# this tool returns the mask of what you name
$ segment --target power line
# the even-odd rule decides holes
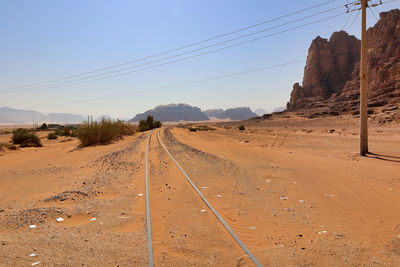
[[[144,66],[155,63],[163,61],[168,59],[175,58],[181,56],[210,48],[241,39],[274,29],[294,23],[303,20],[336,10],[344,7],[341,4],[340,6],[333,8],[297,19],[284,23],[271,27],[267,28],[254,32],[223,41],[184,52],[159,59],[148,62],[143,63],[128,67],[103,73],[92,75],[76,79],[64,82],[60,82],[44,86],[50,88],[55,88],[60,85],[72,83],[77,82],[84,80],[89,79],[120,72],[138,67]],[[29,89],[43,88],[43,86],[36,86]],[[18,93],[23,93],[30,92],[36,90],[29,90],[27,91],[22,91]],[[8,93],[7,91],[3,93]]]
[[[344,26],[343,24],[342,30],[345,30],[346,27],[349,22],[351,17],[352,17],[354,13],[352,12],[349,13],[351,14],[347,17],[347,21],[346,19]]]
[[[344,7],[341,4],[340,6],[310,15],[278,25],[264,29],[244,35],[206,46],[178,54],[159,59],[152,61],[132,66],[121,69],[99,74],[89,76],[65,82],[62,82],[45,86],[45,88],[51,89],[61,86],[59,85],[64,85],[69,86],[78,84],[79,81],[103,76],[108,75],[130,69],[147,65],[163,61],[169,59],[192,53],[203,50],[223,44],[238,40],[267,31],[284,26],[303,20],[309,18],[323,14]],[[17,93],[25,93],[29,92],[36,91],[35,88],[43,88],[43,86],[32,87],[33,90],[22,91]],[[142,70],[146,70],[158,66],[158,65],[152,67],[141,69]],[[4,93],[0,92],[0,94],[9,93],[4,91]]]
[[[359,14],[360,12],[360,10],[358,10],[356,16],[355,15],[354,19],[350,25],[348,29],[348,31],[350,31]]]
[[[111,78],[129,74],[145,70],[167,65],[178,62],[201,56],[213,53],[227,49],[239,46],[260,40],[293,30],[308,26],[314,24],[337,17],[346,14],[344,13],[339,13],[331,16],[310,22],[297,26],[273,33],[244,41],[227,46],[197,54],[177,59],[172,61],[166,62],[143,68],[125,72],[110,75],[103,77],[91,79],[85,81],[75,82],[65,84],[54,87],[51,85],[45,87],[19,92],[17,93],[27,93],[37,91],[41,91],[50,89],[54,88],[58,88],[75,85],[83,84],[95,81]],[[231,40],[241,39],[243,37],[232,38]],[[217,44],[219,45],[228,42],[228,41],[221,42]],[[210,45],[206,47],[207,48],[212,47],[216,45]],[[197,51],[205,48],[200,48],[192,51]],[[0,92],[0,94],[6,94],[9,92]],[[173,55],[168,58],[174,57]],[[289,24],[288,22],[284,24]],[[276,28],[276,26],[271,28]],[[186,54],[185,52],[181,54]]]
[[[368,5],[368,8],[373,15],[376,19],[378,22],[379,20],[379,19],[370,7]]]
[[[165,86],[149,89],[140,90],[132,92],[127,93],[108,96],[102,97],[92,98],[81,100],[75,101],[56,104],[41,106],[31,107],[27,109],[30,109],[59,106],[83,103],[97,101],[110,99],[133,95],[143,93],[158,91],[172,88],[185,86],[204,82],[221,79],[236,76],[245,74],[255,72],[276,68],[297,63],[303,62],[306,60],[302,59],[301,60],[297,60],[283,63],[275,65],[257,68],[243,71],[234,73],[211,77],[189,82],[179,83],[171,85]]]
[[[69,76],[48,81],[35,83],[12,87],[1,89],[2,90],[14,89],[23,88],[50,83],[71,79],[72,78],[84,76],[90,74],[107,70],[137,62],[141,61],[162,55],[167,54],[181,50],[190,47],[211,41],[240,32],[263,25],[280,19],[298,14],[303,12],[309,10],[322,6],[335,1],[336,0],[331,0],[318,4],[287,14],[255,24],[245,27],[226,33],[213,37],[203,40],[188,44],[177,48],[164,51],[148,56],[132,60],[118,64],[93,70],[93,71],[86,72],[74,75]]]

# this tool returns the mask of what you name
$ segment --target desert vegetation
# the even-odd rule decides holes
[[[107,144],[113,141],[121,139],[125,135],[131,135],[136,132],[136,128],[128,123],[121,122],[120,120],[115,121],[104,119],[102,121],[89,124],[90,123],[84,123],[78,127],[78,130],[74,131],[74,135],[80,139],[81,143],[81,147],[100,144]]]
[[[162,125],[163,124],[159,121],[154,121],[154,117],[150,115],[148,116],[147,116],[146,120],[140,120],[139,123],[138,131],[142,132],[145,131],[151,130],[155,128],[160,128]]]
[[[67,126],[67,127],[62,128],[58,129],[55,130],[54,133],[59,136],[73,136],[74,133],[73,132],[71,128]]]
[[[187,129],[191,132],[204,131],[214,131],[217,129],[206,125],[180,125],[177,127]]]
[[[54,140],[58,138],[58,135],[54,132],[52,132],[48,134],[47,139],[50,140]]]
[[[240,125],[238,128],[239,130],[244,131],[245,130],[245,126],[244,125]]]
[[[18,148],[17,146],[10,143],[9,143],[4,142],[0,143],[0,151],[4,151],[5,149],[12,150],[17,150]]]
[[[21,148],[22,147],[42,147],[42,145],[39,137],[34,133],[26,129],[24,129],[20,128],[13,131],[12,138],[11,140],[13,144],[19,144]]]

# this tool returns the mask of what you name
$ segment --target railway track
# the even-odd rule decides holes
[[[218,221],[215,221],[223,226],[229,235],[236,243],[247,255],[252,262],[253,262],[255,266],[262,266],[258,259],[254,255],[240,239],[239,237],[211,204],[204,196],[198,188],[175,159],[161,139],[160,134],[161,128],[157,133],[157,140],[159,145],[168,157],[172,160],[176,167],[186,180],[186,181],[192,188],[196,198],[200,198],[201,200],[206,206],[213,214]],[[152,178],[149,174],[149,156],[150,154],[149,149],[152,136],[153,132],[148,135],[146,144],[145,167],[145,181],[146,215],[147,248],[148,252],[148,266],[154,266],[155,262],[154,264],[153,236],[151,214],[151,209],[150,200],[152,197],[150,194],[149,185]],[[206,212],[203,209],[202,212]]]

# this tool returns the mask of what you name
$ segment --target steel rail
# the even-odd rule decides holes
[[[250,258],[257,267],[261,267],[262,265],[253,254],[240,239],[236,234],[214,208],[203,195],[197,187],[193,182],[188,176],[179,164],[171,154],[168,150],[165,145],[162,141],[160,137],[160,134],[161,128],[158,132],[158,139],[163,148],[171,158],[193,188],[205,203],[227,230],[239,245],[245,252]]]
[[[145,165],[145,192],[146,212],[146,226],[147,236],[148,256],[148,265],[149,267],[153,267],[154,265],[153,245],[152,240],[151,218],[150,213],[150,202],[149,198],[148,177],[148,149],[150,141],[153,131],[148,135],[146,146]]]

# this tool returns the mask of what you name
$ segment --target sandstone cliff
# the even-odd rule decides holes
[[[295,83],[287,107],[290,111],[323,109],[323,114],[335,114],[357,110],[359,106],[359,79],[360,41],[355,37],[349,35],[343,31],[333,33],[329,40],[318,37],[313,41],[310,47],[304,72],[303,84]],[[396,9],[388,12],[381,12],[379,21],[371,28],[367,32],[368,66],[368,104],[370,108],[391,105],[399,105],[400,95],[400,10]]]

